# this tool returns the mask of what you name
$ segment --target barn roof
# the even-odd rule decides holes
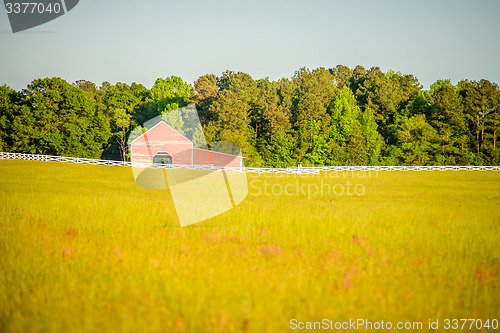
[[[176,130],[171,126],[166,123],[162,120],[155,125],[144,133],[135,139],[130,143],[131,145],[136,141],[140,139],[145,136],[146,136],[146,134],[156,128],[158,125],[163,124],[167,126],[170,129],[179,135],[183,138],[190,143],[194,145],[194,143]]]
[[[161,124],[163,124],[180,136],[186,141],[186,144],[188,142],[193,145],[193,150],[196,150],[205,151],[213,153],[220,154],[237,157],[242,158],[247,158],[240,155],[235,155],[227,153],[219,152],[217,151],[200,148],[194,146],[194,143],[182,134],[180,133],[171,126],[164,121],[162,120],[138,137],[131,142],[130,145],[133,145],[135,141],[136,141],[144,137],[150,132],[154,130],[155,128]]]

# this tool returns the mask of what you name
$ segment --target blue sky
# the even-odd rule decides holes
[[[449,78],[454,83],[465,78],[475,80],[483,78],[500,83],[500,1],[492,0],[460,1],[456,0],[436,1],[332,1],[155,1],[81,0],[74,9],[58,19],[26,31],[12,34],[6,12],[0,13],[0,84],[5,83],[19,91],[35,78],[58,76],[72,82],[79,79],[86,79],[99,84],[103,81],[132,83],[139,82],[150,88],[157,78],[177,75],[190,83],[203,74],[212,73],[219,75],[226,69],[247,72],[255,78],[268,77],[274,80],[284,77],[291,77],[298,68],[333,67],[340,63],[352,68],[359,64],[368,68],[374,66],[416,75],[425,89],[439,78]]]

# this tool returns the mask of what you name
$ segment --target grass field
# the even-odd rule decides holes
[[[234,209],[204,222],[181,228],[176,223],[174,207],[167,191],[142,189],[136,186],[130,168],[66,164],[53,162],[0,161],[0,331],[103,331],[224,332],[229,331],[290,332],[290,320],[306,321],[364,319],[396,323],[400,321],[423,322],[423,331],[428,331],[428,319],[439,320],[458,318],[500,319],[500,172],[364,172],[332,173],[313,176],[279,176],[247,174],[250,187],[248,198]]]

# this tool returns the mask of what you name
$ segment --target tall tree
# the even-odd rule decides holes
[[[296,72],[293,78],[297,85],[297,97],[298,101],[296,105],[294,116],[294,120],[298,126],[303,121],[309,122],[315,120],[321,120],[326,113],[328,106],[336,91],[336,87],[333,76],[329,71],[324,68],[318,68],[311,71],[306,68],[302,68]]]
[[[344,86],[350,86],[350,84],[353,78],[353,73],[354,71],[348,67],[343,65],[338,65],[334,68],[330,68],[330,72],[332,75],[337,88],[341,89]]]
[[[164,78],[158,78],[149,93],[148,100],[147,98],[149,113],[149,118],[152,118],[160,114],[183,107],[187,105],[187,99],[191,97],[193,93],[193,87],[189,84],[185,82],[179,77],[175,76]]]
[[[297,139],[297,148],[296,155],[297,160],[305,159],[304,163],[312,163],[316,164],[329,153],[324,153],[325,147],[314,147],[315,144],[322,145],[328,136],[327,132],[330,122],[330,117],[327,113],[328,107],[337,90],[333,75],[326,68],[319,68],[312,70],[305,68],[301,68],[295,74],[293,78],[296,87],[294,99],[292,106],[290,119],[294,130],[294,135]]]
[[[437,131],[427,122],[424,114],[419,114],[409,117],[406,116],[398,117],[394,125],[399,152],[398,156],[403,164],[408,165],[425,165],[432,164],[435,160],[436,151],[439,148]]]
[[[134,92],[129,85],[122,83],[118,83],[107,88],[104,94],[103,101],[106,108],[107,114],[110,121],[112,136],[109,141],[106,151],[105,157],[114,157],[119,155],[122,160],[127,160],[126,154],[128,150],[127,143],[127,137],[131,129],[138,124],[133,120],[138,106],[141,102],[141,98],[135,95]]]
[[[244,155],[248,157],[247,163],[262,163],[261,159],[255,145],[256,141],[255,124],[256,112],[257,108],[255,103],[257,88],[257,84],[250,75],[242,72],[225,71],[217,80],[217,86],[219,91],[209,109],[214,118],[205,127],[207,140],[212,141],[224,141],[236,143],[240,146]]]
[[[381,160],[381,156],[384,145],[384,140],[382,136],[378,131],[378,126],[376,122],[375,116],[373,112],[370,108],[366,108],[362,113],[359,119],[361,127],[361,132],[366,144],[367,161],[369,165],[379,165]]]
[[[275,82],[271,82],[267,79],[262,79],[257,81],[254,103],[255,113],[252,121],[252,125],[258,138],[269,142],[269,138],[277,134],[280,129],[282,129],[286,132],[289,132],[291,128],[289,110],[280,105],[279,104],[279,96]]]
[[[68,83],[64,80],[56,77],[35,80],[28,85],[27,89],[23,90],[21,102],[16,109],[11,125],[13,130],[11,137],[13,151],[71,156],[99,158],[103,150],[103,146],[110,136],[109,122],[104,112],[99,107],[95,100],[91,99],[83,90]]]
[[[363,135],[361,127],[358,122],[354,127],[347,146],[347,151],[349,155],[349,161],[348,161],[350,165],[367,165],[369,161],[366,138]]]
[[[127,159],[127,134],[129,133],[131,126],[131,121],[132,115],[128,113],[126,109],[121,108],[117,108],[113,110],[113,117],[112,119],[114,130],[113,134],[115,138],[121,153],[121,159],[126,162]]]
[[[345,163],[368,164],[378,164],[383,143],[382,136],[378,133],[374,115],[372,111],[368,108],[364,111],[361,110],[352,92],[348,87],[344,86],[335,96],[330,105],[329,110],[331,117],[331,125],[330,136],[334,142],[332,154],[337,154],[343,157],[340,159],[334,156],[330,158],[332,164]]]
[[[458,83],[460,94],[463,98],[464,102],[465,113],[469,121],[469,125],[473,133],[475,133],[475,144],[477,153],[483,153],[485,142],[485,134],[489,129],[487,124],[493,124],[493,128],[496,128],[498,123],[494,121],[488,122],[491,117],[492,120],[496,119],[499,105],[499,89],[497,84],[484,79],[479,81],[470,81],[464,80]],[[494,147],[496,145],[496,134],[494,135],[495,141]],[[492,130],[496,133],[495,129]]]
[[[462,104],[462,99],[455,88],[449,80],[439,80],[431,86],[429,94],[428,104],[425,111],[429,124],[435,128],[440,139],[440,156],[444,164],[469,164],[468,136]]]
[[[198,78],[194,83],[194,92],[193,96],[187,99],[187,103],[191,103],[196,105],[200,120],[204,124],[214,120],[214,115],[210,113],[210,106],[214,101],[218,93],[217,81],[217,77],[213,74],[207,74]]]
[[[0,88],[0,151],[9,151],[12,144],[11,138],[13,129],[12,127],[13,119],[15,116],[15,109],[19,106],[15,105],[19,102],[19,96],[18,92],[11,88],[6,85],[2,85]]]
[[[395,115],[401,110],[405,108],[407,103],[416,96],[421,87],[416,78],[411,75],[405,75],[396,72],[390,71],[383,73],[379,67],[372,67],[369,71],[356,67],[353,77],[353,82],[351,86],[356,97],[362,108],[368,107],[372,109],[375,114],[381,132],[387,140],[389,137],[388,126],[393,123]]]
[[[284,129],[280,128],[277,133],[270,138],[269,143],[267,143],[265,151],[263,152],[263,156],[266,162],[265,165],[271,167],[282,167],[293,166],[296,162],[293,157],[294,147],[294,141],[291,135],[287,134]]]
[[[227,89],[219,93],[219,94],[214,102],[211,106],[211,111],[216,115],[216,119],[209,124],[208,141],[225,141],[235,143],[239,145],[246,156],[254,156],[256,152],[253,143],[255,139],[255,134],[253,129],[250,124],[251,122],[250,114],[251,110],[251,105],[240,99],[240,96],[235,92]]]

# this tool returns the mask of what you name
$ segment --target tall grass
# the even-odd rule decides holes
[[[231,331],[274,332],[289,331],[290,320],[311,321],[327,318],[336,321],[361,318],[377,321],[423,321],[425,332],[428,319],[463,318],[500,319],[500,249],[499,244],[500,208],[500,172],[370,172],[325,173],[316,176],[268,175],[248,174],[249,192],[248,198],[234,209],[204,222],[182,228],[176,223],[175,211],[168,191],[146,190],[135,186],[130,168],[22,161],[0,161],[0,331],[164,331],[222,332]],[[348,184],[358,185],[358,193],[346,194]],[[324,192],[313,193],[315,186]]]

